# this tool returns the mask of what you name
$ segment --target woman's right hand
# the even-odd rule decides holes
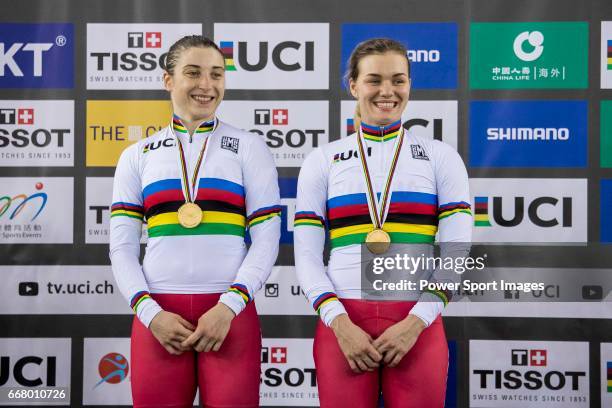
[[[331,327],[335,334],[338,341],[339,345],[353,372],[360,373],[377,369],[382,356],[372,344],[373,340],[370,335],[352,322],[347,314],[341,314],[332,321]]]
[[[192,324],[177,314],[161,310],[163,311],[157,313],[151,322],[149,328],[154,336],[169,353],[175,355],[179,355],[183,352],[189,350],[189,348],[183,348],[180,343],[190,336],[196,328]]]

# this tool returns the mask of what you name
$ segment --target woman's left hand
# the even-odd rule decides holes
[[[426,327],[425,323],[419,318],[413,315],[408,315],[405,319],[387,328],[378,338],[374,340],[373,345],[380,353],[384,355],[383,360],[384,364],[390,367],[394,367],[398,365],[401,360],[415,344],[420,334]]]
[[[199,318],[197,326],[194,332],[185,340],[180,344],[184,347],[193,347],[194,351],[201,352],[218,351],[223,343],[230,329],[232,319],[236,316],[229,307],[222,303],[218,303]]]

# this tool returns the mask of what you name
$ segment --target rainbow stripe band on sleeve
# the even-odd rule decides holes
[[[137,312],[138,307],[141,303],[147,299],[151,299],[149,292],[144,291],[140,291],[135,294],[132,298],[131,302],[130,303],[130,307],[135,311],[133,312]]]
[[[439,206],[438,211],[438,219],[440,220],[450,216],[457,213],[463,213],[467,214],[471,216],[471,206],[469,203],[461,201],[463,202],[453,202],[442,205]]]
[[[144,210],[142,206],[135,204],[123,202],[117,202],[112,204],[111,209],[111,217],[120,216],[124,216],[137,219],[142,220],[144,216]]]
[[[268,207],[261,208],[253,212],[247,219],[247,223],[249,228],[273,218],[281,215],[281,206],[270,206]]]
[[[338,298],[335,293],[331,292],[326,292],[317,297],[313,304],[313,307],[316,312],[316,313],[320,315],[321,308],[325,305],[329,303],[334,301],[338,301]]]
[[[228,291],[228,292],[232,292],[237,294],[240,295],[244,302],[247,304],[253,299],[250,295],[246,286],[241,284],[236,283],[232,285],[231,285]]]
[[[424,292],[430,293],[436,296],[443,302],[444,306],[446,306],[449,302],[452,297],[451,293],[447,291],[433,290],[427,290]]]
[[[294,227],[307,225],[312,226],[324,228],[324,221],[322,217],[318,216],[315,212],[308,211],[295,212]]]

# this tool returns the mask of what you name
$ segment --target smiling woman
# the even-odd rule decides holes
[[[188,36],[177,41],[168,52],[163,80],[172,102],[174,114],[168,127],[126,149],[119,160],[115,174],[110,231],[110,253],[115,280],[138,317],[133,322],[131,344],[131,382],[134,407],[191,406],[198,387],[203,406],[257,407],[259,403],[259,385],[261,337],[259,323],[252,298],[266,280],[276,259],[280,234],[280,212],[277,174],[271,154],[260,136],[233,127],[216,119],[216,111],[224,96],[225,84],[224,58],[219,48],[210,39],[200,36]],[[139,262],[141,228],[144,218],[147,222],[148,240],[142,267]],[[248,228],[252,243],[247,252],[244,239]]]
[[[450,299],[451,292],[437,289],[420,292],[415,288],[399,301],[365,300],[369,288],[365,280],[361,280],[361,244],[374,254],[383,254],[394,244],[433,244],[437,232],[440,242],[470,242],[472,229],[467,174],[464,164],[455,150],[441,142],[405,133],[400,118],[407,105],[410,91],[410,65],[405,47],[399,42],[388,39],[370,39],[356,46],[349,60],[347,78],[351,94],[357,99],[355,134],[317,148],[305,160],[299,175],[295,218],[294,243],[296,271],[304,292],[321,318],[315,333],[314,354],[321,407],[375,407],[382,391],[385,407],[396,408],[443,407],[448,361],[448,349],[443,326],[439,314]],[[327,228],[331,244],[330,258],[326,269],[322,260]],[[360,153],[341,160],[338,153],[352,150]],[[431,279],[451,280],[437,269]],[[379,295],[393,291],[398,288],[385,287]]]

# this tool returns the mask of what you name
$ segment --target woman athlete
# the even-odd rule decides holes
[[[115,173],[111,222],[110,253],[114,275],[120,289],[137,315],[133,322],[131,341],[131,378],[134,407],[191,407],[198,387],[204,407],[258,407],[259,396],[261,335],[253,297],[268,277],[277,255],[280,232],[280,214],[277,172],[270,152],[260,137],[233,127],[216,118],[215,113],[224,96],[225,68],[223,53],[211,40],[200,36],[187,36],[176,42],[168,51],[163,81],[171,99],[174,114],[168,127],[126,149],[121,156]],[[144,219],[147,224],[148,239],[143,264],[139,263],[141,227]],[[244,238],[247,228],[253,243],[247,251]]]
[[[439,315],[451,294],[438,291],[415,294],[413,300],[389,301],[363,300],[360,257],[362,243],[377,256],[384,253],[391,244],[433,244],[437,232],[440,242],[470,242],[472,221],[466,169],[457,152],[443,142],[406,134],[401,123],[401,116],[408,102],[410,87],[410,66],[405,47],[396,41],[385,39],[372,39],[359,44],[351,54],[347,76],[351,93],[357,100],[356,134],[320,147],[307,157],[299,174],[294,235],[296,268],[299,280],[310,302],[321,317],[315,333],[314,354],[321,407],[376,407],[381,391],[386,407],[442,407],[444,403],[448,362],[448,350],[444,329]],[[322,257],[327,229],[331,250],[327,271]]]

